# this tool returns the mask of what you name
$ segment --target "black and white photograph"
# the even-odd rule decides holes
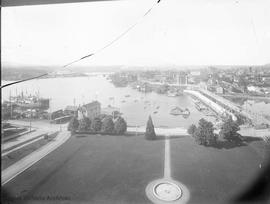
[[[1,204],[77,204],[270,204],[270,0],[1,0]]]

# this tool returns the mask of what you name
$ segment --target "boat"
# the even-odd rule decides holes
[[[157,112],[159,111],[156,111],[152,113],[156,114],[159,113]]]
[[[127,101],[123,100],[120,102],[124,103]]]
[[[129,93],[128,95],[125,95],[125,97],[130,97]]]
[[[159,109],[160,107],[161,106],[157,106],[156,109]]]
[[[8,102],[13,105],[19,108],[24,109],[36,109],[45,110],[49,109],[49,107],[50,99],[46,98],[41,98],[37,95],[28,95],[28,96],[23,94],[23,92],[22,91],[21,95],[14,96],[10,96],[10,98]]]
[[[182,115],[183,110],[181,109],[182,108],[177,107],[173,108],[170,112],[171,115]]]
[[[170,111],[171,116],[172,115],[181,115],[186,116],[190,115],[190,113],[189,109],[186,108],[185,110],[180,109],[182,108],[176,107],[174,108]]]
[[[115,98],[113,97],[109,97],[110,100],[113,100]]]

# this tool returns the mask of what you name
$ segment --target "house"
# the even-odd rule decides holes
[[[93,102],[86,104],[82,106],[83,112],[84,112],[86,117],[90,118],[91,120],[100,115],[101,111],[101,106],[100,102],[96,101],[93,101]]]

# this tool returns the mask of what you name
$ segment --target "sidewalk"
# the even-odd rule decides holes
[[[2,186],[8,182],[27,169],[33,165],[51,152],[58,148],[60,146],[68,140],[70,136],[70,132],[66,131],[61,131],[58,135],[55,139],[55,140],[51,142],[32,153],[22,159],[9,167],[1,172],[1,182]]]

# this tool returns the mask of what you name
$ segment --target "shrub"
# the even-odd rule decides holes
[[[87,131],[91,130],[91,120],[87,117],[85,117],[79,121],[79,128],[78,126],[79,131]]]
[[[191,135],[194,137],[196,142],[201,145],[210,146],[215,145],[217,141],[217,135],[214,134],[214,130],[213,125],[212,123],[205,120],[205,119],[201,119],[200,118],[198,128],[196,128],[195,124],[195,130],[193,126],[192,129],[190,126],[189,131],[194,133]]]
[[[188,131],[187,129],[188,134],[193,135],[195,132],[197,128],[196,125],[192,124],[188,129]]]
[[[105,133],[106,133],[110,134],[114,132],[114,124],[112,119],[113,118],[108,116],[106,117],[102,120],[102,122],[101,131]]]
[[[125,120],[121,117],[118,117],[118,118],[115,123],[114,125],[114,129],[115,133],[121,135],[125,133],[127,129],[127,125]]]
[[[68,131],[71,131],[72,134],[78,129],[79,125],[79,123],[76,117],[73,117],[70,121],[68,125]]]
[[[93,119],[91,127],[93,131],[97,132],[101,130],[102,123],[100,118],[98,117],[97,117]]]
[[[221,127],[220,136],[227,140],[231,142],[237,142],[241,141],[240,135],[236,132],[240,130],[238,123],[232,120],[232,118],[229,118],[223,123]]]

